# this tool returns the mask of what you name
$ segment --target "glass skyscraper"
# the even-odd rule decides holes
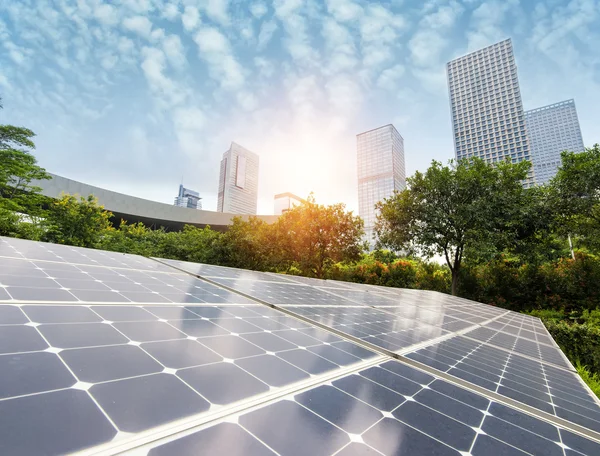
[[[535,183],[540,185],[547,183],[553,178],[561,164],[561,152],[567,150],[573,152],[584,152],[584,146],[576,109],[575,103],[573,99],[531,110],[525,112],[525,117],[531,151],[532,160],[535,174]]]
[[[232,142],[229,150],[224,153],[221,161],[217,208],[217,212],[224,212],[236,214],[246,214],[255,215],[257,212],[257,202],[259,159],[258,155],[248,150],[234,142]]]
[[[376,220],[375,204],[380,201],[391,196],[395,190],[400,191],[406,187],[405,172],[404,145],[402,137],[393,125],[389,124],[357,135],[358,194],[359,198],[359,214],[364,221],[366,238],[371,246],[374,244],[373,231]]]
[[[515,60],[511,40],[507,39],[451,61],[447,65],[447,71],[456,159],[479,157],[491,163],[510,157],[514,163],[531,158]],[[526,184],[533,184],[533,171]]]

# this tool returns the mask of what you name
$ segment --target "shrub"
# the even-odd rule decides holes
[[[548,319],[543,321],[552,336],[562,350],[573,363],[579,362],[585,366],[593,373],[600,374],[600,328],[582,324],[575,323],[571,324],[567,322]]]

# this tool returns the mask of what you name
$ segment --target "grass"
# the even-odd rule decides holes
[[[591,372],[583,365],[577,361],[575,364],[577,371],[586,384],[590,387],[594,394],[600,398],[600,375]]]

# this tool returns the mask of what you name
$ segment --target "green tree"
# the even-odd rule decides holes
[[[274,231],[273,227],[257,217],[252,216],[245,220],[238,216],[233,218],[233,223],[223,235],[222,241],[223,245],[221,264],[233,267],[256,270],[275,270],[277,259],[275,254],[278,244],[274,238]]]
[[[17,211],[26,211],[39,206],[40,200],[35,197],[41,190],[39,186],[32,185],[32,181],[37,180],[50,179],[50,175],[41,167],[37,165],[37,161],[31,152],[35,145],[32,139],[35,135],[32,131],[26,128],[9,125],[0,125],[0,207]]]
[[[92,248],[96,246],[105,232],[111,227],[110,220],[112,213],[104,210],[103,206],[98,205],[97,199],[91,194],[87,198],[76,195],[63,194],[60,199],[55,200],[50,207],[47,218],[47,229],[42,239],[47,241],[62,244]]]
[[[375,230],[378,237],[378,247],[388,247],[398,251],[405,251],[430,258],[438,255],[443,256],[452,274],[452,294],[456,295],[460,271],[466,250],[479,251],[485,246],[487,250],[495,252],[514,247],[519,241],[523,217],[523,204],[525,192],[522,183],[526,177],[530,165],[527,161],[516,164],[505,161],[489,164],[480,159],[475,159],[452,162],[447,167],[435,161],[425,173],[418,172],[407,180],[407,189],[392,196],[377,205],[379,212]]]
[[[296,265],[304,275],[320,278],[324,278],[327,270],[332,264],[342,261],[354,261],[359,259],[366,246],[362,239],[364,232],[362,219],[351,212],[347,212],[344,204],[338,204],[327,206],[317,204],[311,194],[306,201],[283,214],[273,226],[273,235],[280,250],[279,255],[286,263]]]
[[[159,250],[153,256],[178,259],[185,261],[213,264],[223,264],[225,256],[226,257],[223,245],[223,233],[213,230],[208,225],[203,229],[188,225],[185,225],[183,231],[163,233],[157,238],[158,243],[155,247]],[[157,230],[151,232],[155,237],[157,234]]]
[[[576,153],[566,151],[562,153],[562,164],[550,185],[550,192],[552,204],[555,210],[555,231],[563,236],[574,235],[580,240],[582,245],[596,251],[600,251],[600,145],[596,144],[591,148],[587,148],[584,152]]]

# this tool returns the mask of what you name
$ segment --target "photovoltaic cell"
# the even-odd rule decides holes
[[[576,373],[521,356],[515,352],[504,351],[489,345],[459,336],[405,355],[410,358],[489,390],[594,430],[600,430],[600,408],[597,402],[583,386]]]
[[[443,294],[305,278],[179,262],[162,262],[131,255],[0,238],[0,416],[11,416],[0,430],[0,454],[62,454],[87,449],[135,449],[142,441],[148,454],[315,454],[334,455],[405,454],[523,454],[598,455],[598,403],[589,395],[539,319]],[[519,411],[518,403],[530,405],[590,430],[586,438],[574,428],[558,428],[543,416],[535,417]],[[409,358],[439,370],[436,377],[367,349],[374,344],[381,352],[410,351]],[[495,402],[465,388],[467,380],[515,402]],[[214,421],[213,412],[218,410],[224,421]]]
[[[394,361],[389,361],[340,378],[326,385],[319,385],[240,416],[235,423],[220,423],[223,435],[240,437],[238,441],[230,439],[225,442],[218,438],[215,426],[152,448],[149,454],[158,455],[173,451],[183,454],[194,454],[206,445],[210,448],[226,448],[232,454],[239,454],[246,449],[251,454],[269,454],[267,448],[283,455],[382,454],[388,455],[421,454],[449,455],[470,454],[475,456],[531,454],[536,455],[595,454],[600,450],[599,444],[440,379]]]

